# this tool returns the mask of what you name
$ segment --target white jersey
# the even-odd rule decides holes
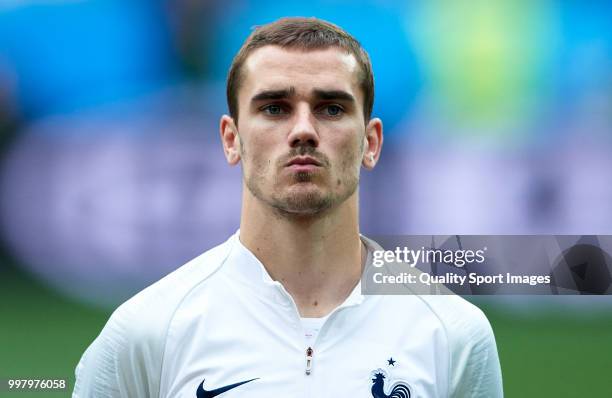
[[[237,233],[223,244],[203,254],[136,295],[115,311],[101,333],[85,352],[76,369],[77,380],[72,397],[230,397],[354,398],[479,397],[494,398],[503,396],[500,367],[494,337],[487,319],[479,309],[458,296],[363,296],[359,284],[344,302],[325,319],[312,340],[308,337],[294,301],[280,283],[273,281],[257,258],[241,244]],[[370,253],[376,244],[363,237]]]

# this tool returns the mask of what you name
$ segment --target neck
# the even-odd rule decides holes
[[[323,317],[343,302],[357,284],[361,275],[361,267],[366,255],[359,237],[357,192],[335,208],[329,209],[324,214],[308,215],[284,215],[252,196],[246,187],[244,192],[241,222],[240,240],[262,263],[273,279],[279,281],[291,295],[296,303],[301,316],[306,317]]]

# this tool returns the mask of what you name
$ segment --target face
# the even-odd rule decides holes
[[[312,51],[289,50],[274,46],[266,46],[255,51],[247,59],[242,70],[242,82],[238,95],[239,119],[237,124],[227,116],[222,119],[221,130],[229,163],[241,161],[245,186],[253,197],[284,214],[315,214],[339,205],[355,194],[358,183],[361,163],[371,167],[378,156],[379,144],[373,145],[371,135],[379,135],[377,143],[381,142],[382,128],[378,119],[365,125],[363,109],[363,94],[359,86],[359,67],[354,56],[336,48]]]

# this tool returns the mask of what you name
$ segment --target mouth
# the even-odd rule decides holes
[[[295,157],[290,160],[286,165],[287,167],[296,166],[315,166],[320,167],[321,163],[314,158],[307,156],[298,156],[300,157]]]
[[[292,158],[289,162],[285,165],[292,170],[298,172],[306,172],[313,171],[322,166],[321,162],[312,157],[306,156],[300,156]]]

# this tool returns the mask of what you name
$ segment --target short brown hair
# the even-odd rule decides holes
[[[226,92],[229,111],[231,117],[237,120],[238,116],[238,93],[241,83],[241,69],[249,55],[257,49],[269,45],[275,45],[284,48],[294,48],[308,51],[333,47],[337,47],[346,51],[354,56],[361,69],[360,78],[360,85],[364,95],[364,116],[367,122],[371,116],[374,99],[374,84],[371,63],[368,55],[356,39],[336,25],[316,18],[292,17],[294,18],[282,18],[272,23],[257,27],[246,40],[234,58],[228,74]]]

